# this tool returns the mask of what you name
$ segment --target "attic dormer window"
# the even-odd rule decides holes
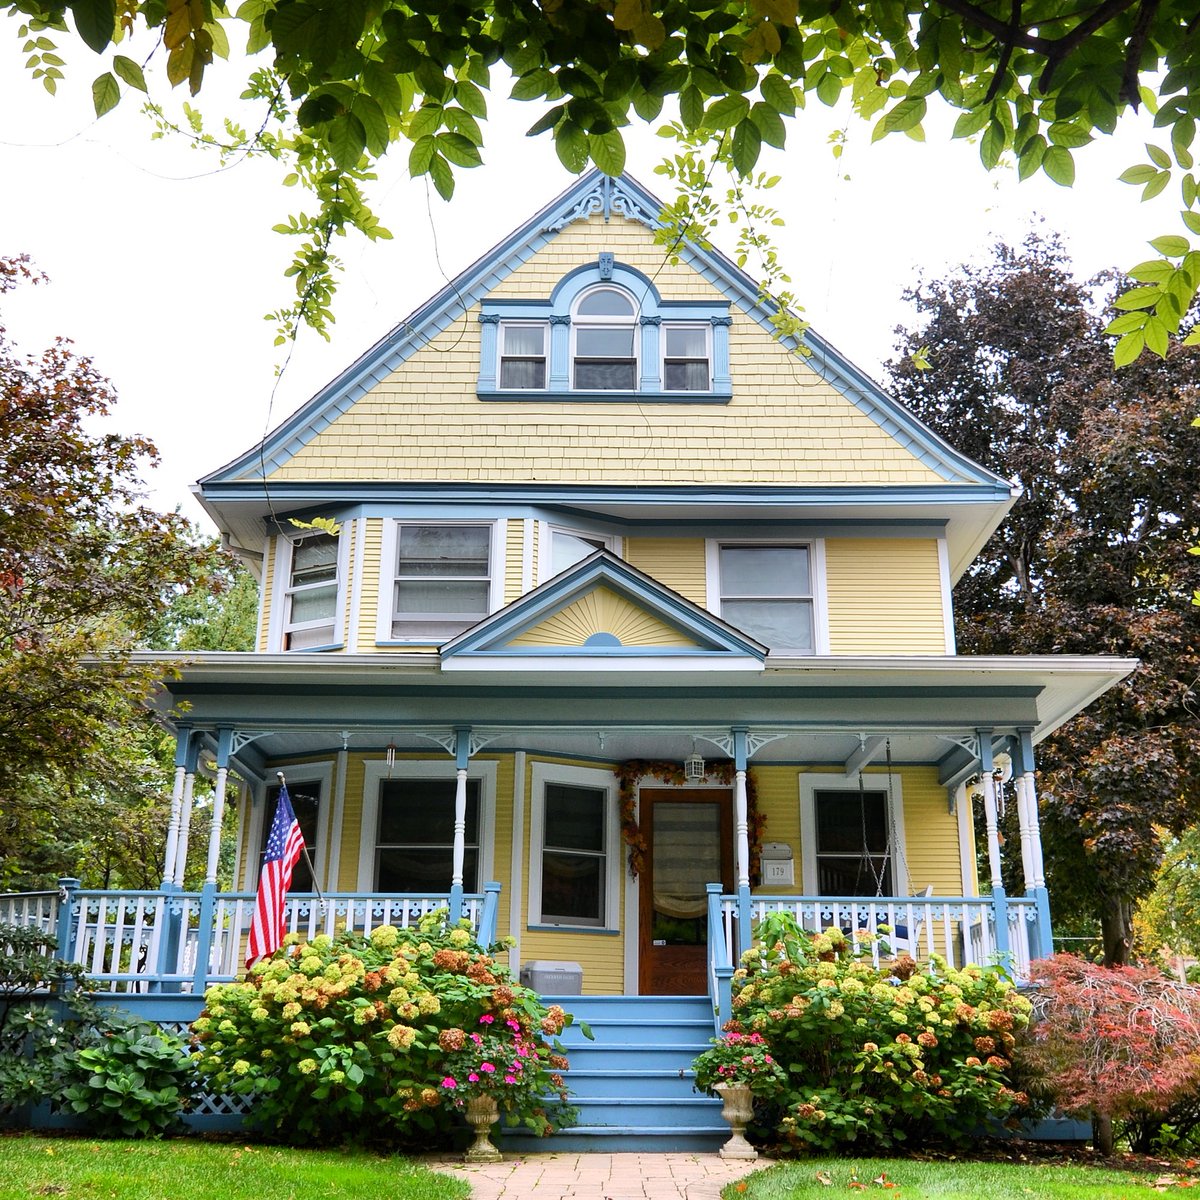
[[[629,294],[615,288],[601,287],[585,292],[578,301],[573,316],[573,389],[581,391],[636,391],[638,382],[638,369],[635,336],[635,306]]]

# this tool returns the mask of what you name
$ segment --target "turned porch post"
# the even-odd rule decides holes
[[[450,899],[450,923],[457,921],[462,913],[463,881],[464,875],[467,790],[468,767],[470,757],[471,727],[456,727],[454,731],[454,748],[456,772],[456,781]]]
[[[734,808],[737,900],[738,912],[738,947],[739,955],[751,947],[750,860],[749,847],[747,781],[748,754],[747,750],[748,732],[745,727],[735,727],[731,730],[735,773]]]
[[[218,867],[230,754],[232,746],[233,729],[227,727],[223,727],[218,730],[217,771],[214,789],[212,816],[207,858],[205,884],[215,884]]]
[[[1018,747],[1019,755],[1013,771],[1020,770],[1024,786],[1025,813],[1029,832],[1031,878],[1026,880],[1026,891],[1036,899],[1038,917],[1033,930],[1032,957],[1043,957],[1053,953],[1053,940],[1047,889],[1045,884],[1043,856],[1035,775],[1035,762],[1031,728],[1019,729]]]
[[[996,792],[993,775],[994,763],[992,748],[992,728],[977,729],[980,767],[983,789],[989,869],[994,911],[994,931],[996,954],[1006,960],[1010,954],[1007,899],[1002,878]]]
[[[183,789],[181,799],[179,828],[174,861],[172,867],[172,882],[178,887],[183,888],[189,847],[190,825],[193,807],[195,778],[198,767],[200,744],[200,737],[192,736],[189,740],[187,748]]]
[[[165,889],[174,883],[176,860],[179,844],[183,799],[192,731],[190,726],[180,726],[176,736],[175,771],[161,887]]]

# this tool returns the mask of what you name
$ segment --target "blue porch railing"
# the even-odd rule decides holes
[[[880,941],[862,935],[878,931],[892,954],[907,953],[920,960],[939,954],[951,967],[1002,962],[1018,984],[1028,981],[1030,960],[1037,957],[1042,943],[1038,897],[819,897],[722,894],[719,884],[708,887],[709,984],[718,1033],[731,1015],[731,979],[741,953],[751,945],[754,927],[769,913],[789,912],[803,929],[815,934],[834,927],[846,932],[853,947],[869,955],[878,965],[885,951]]]
[[[57,894],[24,912],[0,896],[0,918],[12,908],[12,923],[31,924],[57,932],[59,957],[82,965],[104,992],[131,994],[160,993],[202,993],[210,983],[233,980],[242,969],[255,900],[254,892],[219,893],[210,884],[198,892],[167,889],[144,891],[111,891],[80,889],[76,880],[64,879]],[[284,929],[307,938],[349,930],[365,934],[383,924],[409,928],[430,913],[452,907],[452,894],[329,893],[322,899],[310,894],[289,895],[285,900]],[[489,882],[481,893],[454,893],[458,914],[468,919],[477,939],[486,946],[495,942],[500,884]]]

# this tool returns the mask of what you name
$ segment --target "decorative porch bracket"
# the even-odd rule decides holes
[[[763,746],[789,736],[786,732],[753,732],[744,726],[732,726],[728,735],[722,733],[698,733],[697,737],[712,743],[734,760],[734,810],[738,911],[738,939],[739,955],[750,948],[752,939],[749,867],[750,862],[748,828],[747,773],[749,759]]]

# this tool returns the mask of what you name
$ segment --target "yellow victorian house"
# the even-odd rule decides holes
[[[470,916],[484,939],[510,938],[509,963],[541,992],[570,994],[596,1030],[600,1066],[572,1065],[583,1114],[577,1144],[688,1146],[713,1136],[712,1102],[681,1096],[666,1110],[668,1087],[727,1012],[731,968],[764,911],[787,908],[809,929],[889,930],[883,950],[1006,964],[1018,979],[1051,945],[1051,907],[1042,872],[1035,759],[1037,743],[1133,667],[1130,661],[1096,657],[957,657],[950,591],[1018,498],[1010,484],[954,451],[811,331],[804,357],[776,339],[754,282],[718,251],[682,244],[674,262],[656,236],[660,203],[634,180],[589,173],[398,325],[268,437],[198,483],[198,499],[262,582],[258,645],[253,653],[202,653],[164,684],[162,708],[178,737],[172,821],[159,892],[100,894],[65,885],[56,919],[64,949],[125,1003],[180,1023],[195,1015],[205,983],[238,972],[262,849],[283,772],[314,862],[297,870],[287,921],[302,932],[406,922],[439,905]],[[194,776],[216,772],[215,831],[209,846],[186,844]],[[1021,894],[1005,894],[996,814],[1007,803],[1018,812]],[[218,831],[228,821],[239,829],[235,892],[216,890]],[[198,895],[182,891],[185,862],[205,855],[208,882]]]

